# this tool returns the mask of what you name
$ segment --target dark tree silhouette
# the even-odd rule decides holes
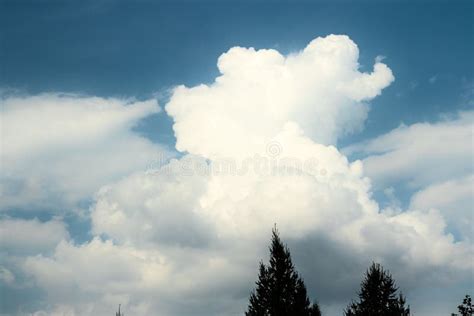
[[[460,314],[459,315],[462,316],[472,316],[474,313],[474,306],[472,303],[472,301],[470,295],[466,295],[464,299],[462,304],[458,306],[458,310]],[[452,314],[450,315],[457,316],[458,314]]]
[[[281,241],[276,226],[272,232],[272,240],[270,248],[270,259],[268,267],[260,262],[259,273],[259,277],[256,283],[256,288],[250,296],[248,309],[245,315],[250,316],[321,316],[319,307],[317,303],[311,304],[307,294],[306,286],[303,281],[295,270],[289,250]]]
[[[123,312],[122,314],[120,309],[121,308],[121,304],[119,304],[119,308],[117,313],[116,311],[116,316],[124,316]]]
[[[410,311],[409,307],[405,307],[406,301],[402,294],[397,295],[398,288],[396,286],[389,272],[385,271],[380,264],[373,263],[366,273],[365,279],[361,282],[361,289],[359,293],[359,301],[351,303],[344,312],[346,316],[378,316],[382,315],[387,316],[406,316],[410,315]]]
[[[309,315],[312,316],[320,316],[322,315],[320,310],[319,305],[317,302],[314,302],[311,306],[309,311]]]

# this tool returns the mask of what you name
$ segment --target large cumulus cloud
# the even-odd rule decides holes
[[[190,88],[180,86],[175,89],[166,110],[175,120],[174,129],[177,139],[177,149],[210,158],[218,156],[239,156],[248,152],[260,150],[263,144],[279,132],[287,122],[296,122],[301,129],[316,142],[324,144],[334,144],[340,136],[360,129],[367,115],[368,107],[365,102],[376,96],[394,80],[391,70],[384,63],[376,62],[372,73],[360,73],[358,61],[358,48],[348,37],[331,35],[324,38],[318,38],[309,43],[307,47],[301,51],[285,56],[274,50],[256,50],[252,48],[235,47],[219,57],[218,67],[221,74],[212,85],[201,85]]]
[[[446,224],[439,211],[421,209],[401,211],[381,208],[371,196],[371,184],[360,161],[350,162],[334,145],[340,136],[359,129],[367,116],[368,102],[393,80],[390,68],[377,61],[372,73],[361,73],[358,66],[358,48],[347,36],[331,36],[316,39],[301,51],[285,56],[276,51],[233,48],[219,58],[218,65],[221,75],[211,84],[188,88],[180,85],[174,91],[165,110],[173,117],[178,150],[183,151],[183,157],[157,169],[135,173],[100,190],[91,211],[93,233],[99,237],[81,246],[63,240],[56,248],[52,256],[30,256],[24,263],[24,269],[39,286],[47,292],[50,305],[43,308],[50,313],[66,311],[74,315],[108,314],[118,303],[123,303],[127,312],[136,315],[241,315],[255,276],[258,261],[264,258],[271,227],[277,223],[283,237],[294,250],[297,265],[306,275],[311,294],[320,297],[323,307],[347,301],[357,282],[353,275],[372,260],[377,260],[387,265],[408,289],[432,282],[438,284],[463,277],[473,267],[464,259],[472,255],[471,244],[456,240],[445,231]],[[223,170],[223,162],[232,166]]]

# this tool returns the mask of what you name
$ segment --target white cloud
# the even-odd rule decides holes
[[[32,220],[20,219],[2,219],[0,222],[0,251],[10,255],[29,255],[33,254],[46,253],[54,249],[61,240],[69,240],[69,234],[65,225],[62,221],[55,219],[45,222],[41,222],[36,219]]]
[[[319,158],[326,154],[332,163],[325,165],[326,175],[310,174],[255,177],[253,173],[243,176],[190,176],[168,175],[164,170],[136,174],[106,188],[100,193],[92,215],[95,233],[104,233],[117,242],[95,240],[82,246],[64,243],[57,248],[54,257],[30,257],[25,268],[49,294],[51,303],[64,304],[73,307],[76,315],[103,314],[121,302],[133,315],[144,315],[158,311],[164,315],[234,315],[242,312],[255,277],[258,260],[265,257],[270,228],[277,222],[285,240],[290,240],[297,265],[309,274],[324,275],[329,277],[307,277],[310,289],[323,303],[349,301],[347,290],[360,281],[353,272],[373,260],[381,261],[394,272],[405,289],[412,290],[427,284],[439,284],[458,279],[472,267],[465,259],[473,254],[468,244],[454,242],[453,237],[444,233],[445,223],[438,211],[411,211],[395,215],[379,213],[377,205],[370,199],[368,182],[361,176],[359,164],[350,165],[334,148],[311,144],[319,149]],[[322,266],[320,256],[336,258],[338,252],[342,252],[345,260],[332,262],[330,268]],[[349,261],[352,268],[342,271],[339,265],[346,266]],[[188,299],[184,302],[175,303],[183,297]],[[312,256],[307,255],[310,246]],[[81,276],[90,270],[87,277]],[[312,240],[308,247],[307,238]]]
[[[160,110],[156,101],[133,102],[125,100],[57,94],[42,94],[37,96],[17,97],[6,97],[2,99],[1,126],[2,152],[1,150],[2,172],[0,195],[2,199],[1,207],[5,209],[16,208],[37,208],[60,209],[70,207],[82,199],[88,198],[101,186],[135,170],[144,168],[148,164],[159,158],[160,154],[167,155],[164,149],[137,135],[132,128],[139,120]]]
[[[466,242],[456,242],[451,235],[445,233],[445,221],[437,210],[414,210],[398,213],[381,210],[372,198],[370,180],[366,178],[360,161],[351,162],[332,145],[343,134],[359,128],[367,115],[368,104],[361,103],[374,97],[393,80],[390,69],[378,60],[371,74],[359,73],[357,64],[358,48],[347,36],[331,36],[312,41],[303,51],[284,57],[277,51],[233,48],[219,58],[218,67],[222,74],[211,86],[177,87],[165,109],[173,117],[178,149],[190,153],[158,170],[135,173],[101,189],[91,210],[93,232],[107,240],[97,238],[83,245],[61,242],[52,256],[30,256],[24,264],[24,269],[48,295],[49,311],[64,311],[76,315],[100,315],[112,312],[120,302],[124,305],[125,313],[136,315],[160,314],[168,315],[240,315],[246,306],[248,295],[256,276],[258,261],[265,257],[271,227],[277,222],[283,238],[291,243],[297,267],[304,271],[311,293],[324,299],[323,304],[348,302],[353,293],[347,293],[360,282],[353,273],[374,260],[382,262],[397,275],[402,275],[400,283],[410,289],[433,283],[455,282],[473,267],[465,258],[472,257],[472,246]],[[238,167],[236,172],[217,172],[223,158],[231,159]]]
[[[383,135],[366,142],[348,147],[344,151],[349,154],[354,153],[368,155],[363,161],[365,173],[373,180],[376,186],[383,188],[391,184],[403,181],[414,188],[420,188],[433,183],[441,182],[473,173],[472,154],[473,124],[474,112],[460,112],[456,117],[448,117],[436,123],[417,123],[409,126],[403,125]]]
[[[474,111],[460,112],[455,116],[448,116],[435,123],[418,123],[408,126],[403,125],[383,135],[364,143],[350,146],[344,152],[368,155],[363,159],[364,169],[373,182],[376,188],[384,190],[394,185],[401,185],[416,191],[411,198],[409,208],[422,210],[435,209],[439,210],[447,222],[447,231],[454,233],[457,239],[472,239],[473,183],[474,166],[473,162],[473,127]]]
[[[285,57],[275,50],[256,50],[252,48],[235,47],[219,57],[218,67],[221,74],[212,85],[201,85],[190,88],[180,86],[175,89],[166,110],[175,120],[174,129],[177,139],[177,149],[209,158],[216,157],[236,157],[244,153],[257,151],[274,136],[289,122],[296,122],[301,129],[315,141],[325,144],[334,144],[340,136],[360,129],[367,116],[368,106],[362,101],[368,101],[377,95],[395,79],[387,65],[377,62],[372,73],[361,73],[358,69],[358,47],[346,36],[331,35],[327,37],[315,39],[303,50]]]
[[[57,245],[61,242],[70,238],[66,225],[59,219],[52,219],[46,222],[42,222],[36,219],[31,220],[14,218],[4,218],[0,220],[0,291],[2,295],[1,310],[6,315],[20,315],[23,308],[22,304],[32,304],[33,293],[37,293],[31,278],[27,277],[22,267],[25,260],[28,256],[35,256],[41,254],[45,256],[52,255]]]
[[[0,283],[11,284],[13,284],[15,280],[15,276],[14,275],[11,271],[4,267],[0,266]]]
[[[474,175],[471,175],[457,179],[430,185],[416,193],[411,199],[410,208],[415,209],[437,209],[441,211],[446,219],[449,226],[449,230],[455,232],[462,237],[468,238],[472,240],[474,236],[473,222],[474,210]]]
[[[91,216],[93,221],[93,232],[99,234],[104,233],[125,244],[145,245],[159,243],[185,246],[204,245],[209,237],[208,225],[196,216],[200,208],[199,200],[206,190],[208,179],[197,175],[176,174],[169,172],[158,173],[147,172],[134,174],[110,186],[102,188],[97,196],[97,201]],[[177,165],[179,161],[173,160],[171,166]]]
[[[50,301],[56,308],[69,309],[72,315],[105,315],[115,310],[120,302],[126,313],[136,315],[146,315],[159,313],[161,315],[208,315],[224,306],[229,307],[229,302],[234,303],[232,293],[227,290],[235,285],[242,269],[219,255],[214,255],[208,251],[200,255],[193,249],[175,249],[173,255],[163,256],[160,252],[151,249],[141,250],[127,246],[118,246],[109,241],[94,240],[80,247],[64,242],[59,244],[53,257],[29,257],[24,264],[24,268],[27,273],[34,276],[38,286],[46,290]],[[201,309],[191,312],[199,304]]]

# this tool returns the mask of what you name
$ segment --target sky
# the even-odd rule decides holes
[[[339,315],[356,293],[364,271],[373,260],[381,263],[391,272],[416,315],[450,315],[467,293],[473,294],[473,206],[474,4],[470,1],[154,1],[18,1],[0,0],[0,100],[1,104],[0,249],[0,315],[105,315],[113,313],[120,303],[126,315],[243,315],[257,275],[258,263],[268,257],[267,248],[274,223],[278,225],[282,239],[289,245],[296,266],[305,280],[310,296],[318,300],[325,315]]]

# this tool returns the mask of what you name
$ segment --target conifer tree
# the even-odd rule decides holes
[[[317,303],[311,304],[307,294],[306,286],[303,281],[295,270],[289,250],[281,241],[276,226],[272,232],[272,240],[270,248],[270,258],[268,266],[260,262],[259,273],[259,277],[256,283],[256,288],[250,296],[248,309],[245,316],[320,316],[321,314]]]
[[[406,316],[410,315],[410,311],[409,307],[405,307],[406,301],[402,294],[397,295],[398,288],[395,285],[395,283],[389,273],[383,269],[380,264],[373,263],[366,273],[365,279],[361,282],[361,289],[359,293],[359,302],[352,302],[345,311],[345,316],[377,316],[381,315],[390,316]]]
[[[320,316],[322,315],[320,310],[319,305],[317,302],[314,302],[311,306],[309,312],[309,316]]]
[[[470,296],[471,295],[466,295],[464,299],[462,304],[458,306],[459,315],[462,316],[472,316],[474,313],[474,305],[472,304],[472,300]],[[451,315],[455,315],[457,314],[453,314]]]
[[[116,312],[116,316],[124,316],[123,312],[122,314],[121,312],[120,308],[121,310],[121,304],[119,304],[118,312]]]

